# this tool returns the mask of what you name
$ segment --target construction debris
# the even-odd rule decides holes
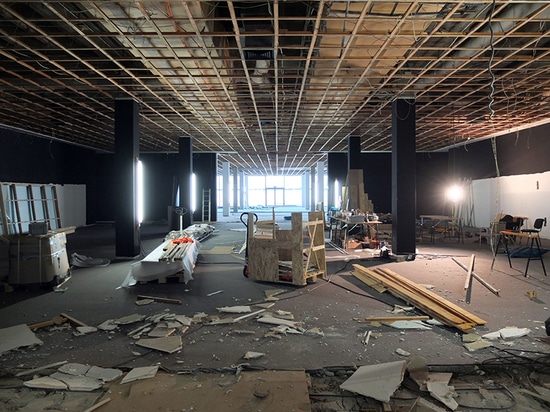
[[[140,367],[134,368],[123,377],[121,384],[132,382],[138,380],[148,379],[154,377],[158,371],[159,365],[154,365],[156,366],[152,366]]]
[[[223,313],[247,313],[251,312],[251,310],[250,306],[225,306],[227,307],[223,307],[217,308],[217,310]]]
[[[462,331],[470,331],[477,325],[481,325],[486,324],[486,321],[472,314],[447,300],[386,268],[380,268],[368,269],[358,264],[354,264],[355,271],[353,273],[354,276],[365,283],[375,281],[387,288],[391,293],[400,298],[415,305],[416,307],[447,325],[455,327]]]
[[[175,304],[182,304],[182,301],[178,299],[174,299],[161,297],[142,295],[138,295],[137,299],[144,300],[152,300],[156,302],[168,303]]]
[[[169,336],[161,338],[141,339],[136,341],[136,345],[151,349],[157,350],[163,352],[169,353],[173,353],[178,351],[182,349],[182,340],[181,336],[177,335],[178,336]]]
[[[265,353],[251,351],[247,351],[243,356],[243,358],[248,360],[251,359],[256,359],[265,356]]]
[[[340,388],[346,390],[353,392],[384,402],[389,402],[392,395],[400,385],[403,379],[406,367],[406,361],[397,361],[375,365],[368,365],[359,367],[353,374],[353,375],[340,385]]]
[[[44,342],[37,338],[36,336],[26,324],[22,324],[2,329],[0,329],[0,355],[4,353],[18,348],[38,345],[42,345]]]

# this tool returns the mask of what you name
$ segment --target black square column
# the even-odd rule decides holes
[[[116,256],[133,258],[140,254],[139,234],[139,223],[137,218],[136,195],[136,171],[139,152],[139,108],[138,103],[130,99],[115,100],[115,174],[113,178],[117,191],[115,217],[116,221],[115,230],[116,238],[115,242]]]
[[[183,230],[192,224],[193,216],[191,193],[191,179],[193,171],[193,162],[192,141],[192,137],[179,137],[179,146],[177,166],[177,173],[179,185],[179,204],[185,213],[183,214],[182,225]],[[175,219],[179,229],[179,216]]]
[[[415,104],[414,100],[398,99],[392,103],[392,253],[397,255],[412,254],[416,253],[416,145]]]
[[[348,136],[348,171],[354,169],[362,169],[361,149],[360,145],[361,141],[360,136]]]

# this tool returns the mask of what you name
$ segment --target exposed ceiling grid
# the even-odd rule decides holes
[[[328,152],[346,152],[348,136],[360,136],[363,152],[391,151],[391,102],[404,97],[416,105],[417,147],[419,151],[441,150],[550,121],[550,2],[531,0],[439,1],[433,0],[308,1],[286,0],[256,1],[215,1],[193,0],[161,1],[34,1],[0,1],[0,125],[106,152],[114,150],[114,100],[132,98],[140,104],[140,151],[145,152],[177,152],[179,137],[192,137],[195,152],[217,152],[219,160],[250,174],[302,174],[325,159]]]

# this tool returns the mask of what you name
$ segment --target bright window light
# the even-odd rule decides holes
[[[137,160],[136,167],[136,190],[137,212],[137,217],[139,225],[143,222],[144,214],[144,182],[143,169],[143,165],[141,160]]]

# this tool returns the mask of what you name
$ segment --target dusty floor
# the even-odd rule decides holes
[[[246,370],[306,371],[310,405],[299,410],[383,410],[380,402],[339,390],[339,385],[360,366],[405,360],[417,355],[423,356],[432,370],[453,371],[453,382],[459,388],[459,410],[544,410],[549,404],[519,390],[546,395],[543,391],[549,388],[550,345],[538,339],[546,337],[544,321],[550,317],[550,286],[539,261],[531,262],[528,277],[523,277],[526,259],[512,259],[512,270],[503,254],[497,257],[492,271],[492,251],[475,236],[465,238],[464,243],[437,237],[433,244],[425,237],[417,246],[418,252],[413,261],[396,262],[378,257],[378,252],[370,249],[351,251],[347,255],[329,247],[327,253],[329,278],[303,287],[252,281],[243,277],[244,255],[230,252],[241,249],[244,239],[243,227],[237,216],[216,224],[216,232],[203,242],[193,275],[194,279],[186,284],[170,281],[165,284],[154,282],[117,289],[128,273],[131,261],[115,260],[113,228],[107,225],[83,228],[68,237],[68,252],[113,260],[108,267],[75,269],[71,279],[57,292],[35,288],[20,288],[0,295],[0,328],[42,322],[64,313],[90,326],[137,313],[146,316],[165,314],[193,316],[201,312],[211,316],[221,316],[217,309],[224,306],[249,305],[256,310],[274,288],[282,291],[271,310],[289,311],[306,333],[264,337],[272,325],[261,324],[253,316],[233,324],[210,325],[204,322],[192,324],[182,336],[183,349],[171,354],[137,346],[128,333],[146,321],[120,326],[115,330],[75,336],[75,324],[36,329],[36,336],[45,343],[40,346],[15,350],[0,357],[3,374],[0,410],[84,410],[107,395],[100,391],[81,395],[86,398],[82,407],[63,409],[63,401],[73,401],[74,393],[22,388],[22,379],[12,380],[15,373],[57,362],[74,362],[124,370],[158,364],[162,375],[214,380],[235,375],[240,365]],[[386,267],[418,284],[427,285],[437,294],[482,318],[488,322],[472,331],[480,335],[511,326],[530,329],[530,333],[517,339],[492,341],[492,346],[471,352],[462,345],[463,333],[451,327],[434,326],[429,330],[402,330],[365,321],[365,316],[389,316],[395,305],[407,304],[387,293],[378,293],[355,278],[351,273],[353,262],[369,267]],[[465,303],[464,282],[466,273],[452,258],[468,266],[472,253],[475,257],[475,273],[499,291],[498,297],[475,280],[470,304]],[[406,378],[390,403],[393,410],[413,410],[413,402],[421,394]],[[166,227],[150,225],[142,230],[142,248],[145,255],[159,244],[166,233]],[[155,302],[144,306],[135,305],[138,294],[181,300],[181,304]],[[221,410],[269,410],[265,403],[247,403],[249,399],[239,406],[220,405]],[[479,395],[481,387],[499,396],[492,404]],[[264,355],[256,359],[242,359],[247,351],[259,352]],[[117,410],[111,396],[112,405],[106,404],[97,410]],[[208,410],[196,404],[178,410]],[[372,336],[366,345],[364,338],[370,330]],[[531,299],[526,294],[534,290],[537,298]]]

